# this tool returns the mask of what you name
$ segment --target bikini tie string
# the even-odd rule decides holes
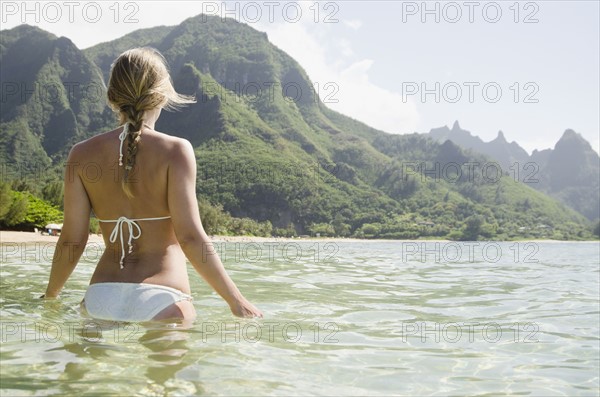
[[[132,245],[132,239],[138,239],[141,235],[141,228],[135,221],[123,216],[117,219],[116,224],[113,230],[110,235],[109,240],[111,243],[115,243],[118,235],[120,237],[120,241],[122,254],[120,260],[120,269],[124,268],[123,262],[125,255],[125,251],[123,237],[123,232],[122,227],[126,224],[128,228],[129,235],[128,242],[128,253],[131,253],[133,248]],[[133,230],[134,226],[137,230],[137,235],[133,235]]]
[[[125,123],[123,127],[123,131],[119,134],[120,143],[119,154],[119,166],[123,166],[122,158],[123,160],[123,144],[128,134],[129,128],[129,123]]]

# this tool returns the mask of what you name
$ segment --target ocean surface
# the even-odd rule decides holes
[[[45,291],[54,247],[48,243],[2,245],[0,275],[0,396],[54,395],[59,396],[126,395],[154,396],[175,395],[474,395],[599,396],[600,324],[600,246],[598,242],[482,242],[470,243],[381,242],[275,241],[271,243],[220,243],[215,245],[238,288],[266,315],[263,319],[236,319],[225,304],[189,266],[193,297],[199,317],[193,325],[101,322],[82,317],[78,307],[103,246],[90,244],[58,300],[44,301],[37,298]]]

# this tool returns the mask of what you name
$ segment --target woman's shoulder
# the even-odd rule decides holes
[[[175,136],[165,133],[153,130],[151,133],[147,134],[147,139],[153,141],[163,149],[169,152],[180,152],[187,149],[192,147],[191,143],[187,139]],[[142,134],[142,140],[144,137]]]
[[[190,143],[187,139],[168,134],[169,133],[159,132],[161,131],[152,130],[152,135],[161,140],[167,143],[174,145],[180,145],[185,143],[186,142]]]
[[[71,149],[71,155],[84,155],[98,152],[101,146],[108,143],[109,141],[113,141],[116,136],[118,141],[118,135],[123,127],[119,127],[119,128],[101,133],[93,136],[81,141],[74,144]]]
[[[183,166],[187,167],[195,163],[196,159],[195,151],[190,141],[184,138],[179,137],[156,131],[152,131],[152,138],[160,141],[159,145],[162,145],[161,153],[165,155],[171,165],[176,166]]]

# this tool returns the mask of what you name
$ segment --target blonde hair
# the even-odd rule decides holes
[[[135,160],[141,136],[142,125],[145,112],[158,108],[169,110],[176,110],[187,104],[195,102],[194,97],[177,93],[173,86],[164,57],[156,49],[148,47],[130,49],[122,54],[112,63],[107,92],[108,102],[111,108],[117,113],[120,124],[128,123],[127,148],[124,158],[125,170],[122,181],[122,188],[128,197],[133,197],[128,181],[129,172],[135,165]]]

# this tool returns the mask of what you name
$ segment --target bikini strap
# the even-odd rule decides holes
[[[128,134],[129,127],[129,123],[125,123],[123,126],[123,130],[119,135],[120,144],[119,153],[119,166],[123,166],[122,158],[123,160],[123,144]]]
[[[128,253],[132,253],[132,239],[138,239],[141,235],[141,227],[134,221],[147,220],[158,220],[171,218],[171,216],[162,217],[129,219],[129,218],[122,216],[115,220],[104,220],[98,219],[99,222],[117,222],[109,237],[109,241],[113,244],[119,236],[120,240],[122,254],[119,262],[120,270],[124,268],[123,262],[125,256],[125,252],[122,227],[126,224],[128,228],[129,235],[128,242]],[[137,229],[137,234],[132,233],[134,228]]]
[[[147,220],[157,220],[168,219],[172,217],[170,216],[165,216],[163,217],[144,218],[140,218],[130,219],[134,221]]]
[[[128,242],[128,253],[131,253],[133,248],[132,245],[132,240],[141,237],[141,229],[137,223],[133,220],[129,219],[125,217],[120,217],[116,220],[116,224],[110,235],[109,240],[111,243],[115,243],[118,235],[120,237],[120,241],[122,254],[120,260],[119,264],[121,269],[125,268],[124,267],[123,263],[125,255],[125,251],[123,237],[123,232],[122,227],[126,224],[128,228],[129,235]],[[133,232],[134,226],[137,230],[137,235],[134,235]]]

